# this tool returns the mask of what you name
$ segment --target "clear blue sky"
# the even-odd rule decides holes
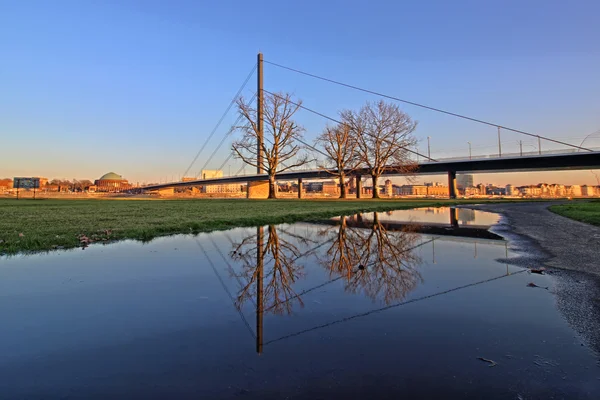
[[[135,182],[168,180],[183,173],[252,67],[259,49],[268,60],[433,106],[579,144],[584,136],[600,129],[600,2],[596,1],[333,1],[160,1],[150,0],[62,1],[0,0],[0,177],[36,175],[51,177],[94,179],[111,170]],[[421,151],[426,151],[426,137],[430,135],[433,157],[467,154],[470,140],[474,154],[494,153],[497,139],[495,129],[408,106],[402,108],[417,120]],[[334,117],[340,108],[357,107],[375,97],[307,78],[266,65],[265,86],[268,90],[291,91],[309,106]],[[561,181],[565,183],[596,183],[594,176],[588,171],[577,173],[487,176],[475,180],[522,183]],[[307,128],[306,137],[312,141],[327,121],[302,111],[297,118]],[[503,134],[503,151],[518,151],[518,135]],[[236,115],[232,112],[209,146],[214,148]],[[210,167],[217,167],[228,154],[229,139]],[[537,148],[537,142],[524,137],[525,151]],[[585,144],[600,147],[600,134],[595,134]],[[192,171],[197,172],[210,152],[206,150]],[[252,96],[254,78],[244,94]]]

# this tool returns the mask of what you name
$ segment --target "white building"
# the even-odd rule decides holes
[[[514,196],[518,194],[518,192],[513,185],[509,184],[507,184],[505,188],[507,197],[508,196]]]
[[[231,183],[229,184],[222,184],[206,185],[202,185],[202,193],[220,193],[224,194],[231,193],[241,193],[241,183]],[[201,170],[201,179],[217,179],[223,177],[223,170]]]

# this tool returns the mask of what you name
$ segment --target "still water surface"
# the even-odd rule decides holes
[[[184,235],[161,238],[145,244],[129,241],[86,249],[0,259],[0,398],[287,398],[291,399],[432,397],[459,398],[600,398],[599,361],[581,342],[555,307],[552,277],[534,274],[503,261],[513,256],[505,241],[488,235],[487,228],[498,220],[498,215],[469,210],[453,210],[446,208],[357,215],[316,224],[305,223],[237,229],[195,236]],[[428,224],[437,226],[439,234],[421,233]],[[541,287],[527,287],[530,281]]]

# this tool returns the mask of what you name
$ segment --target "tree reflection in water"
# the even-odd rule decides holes
[[[338,227],[328,229],[321,234],[326,235],[334,235],[334,239],[324,256],[320,257],[322,265],[329,269],[331,275],[344,276],[346,283],[346,290],[353,293],[361,292],[374,300],[381,299],[387,304],[401,300],[423,280],[416,268],[422,261],[414,251],[421,236],[414,233],[411,228],[404,228],[400,231],[389,230],[379,221],[378,213],[373,213],[373,221],[364,220],[361,214],[351,217],[341,217]]]
[[[236,301],[236,306],[240,309],[247,300],[255,301],[260,307],[260,312],[271,312],[276,314],[291,313],[295,301],[303,307],[302,299],[294,291],[293,284],[305,274],[303,266],[296,262],[302,255],[299,249],[292,241],[302,244],[307,244],[310,240],[294,233],[280,229],[282,234],[278,233],[278,228],[270,224],[267,229],[266,238],[262,227],[258,228],[257,234],[247,237],[240,243],[234,245],[234,249],[231,253],[231,258],[242,263],[241,272],[236,273],[236,277],[242,278],[247,282],[239,291]]]

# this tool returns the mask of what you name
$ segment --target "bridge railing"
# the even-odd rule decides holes
[[[560,150],[548,150],[540,152],[536,150],[536,151],[509,153],[502,153],[502,155],[497,154],[479,155],[468,156],[446,157],[438,158],[433,155],[432,156],[437,162],[444,161],[454,161],[465,160],[463,161],[478,160],[505,158],[530,157],[535,156],[555,155],[579,153],[586,153],[586,151],[575,149],[562,149]],[[593,147],[589,149],[600,153],[600,147]],[[418,160],[421,162],[427,162],[427,160]]]

